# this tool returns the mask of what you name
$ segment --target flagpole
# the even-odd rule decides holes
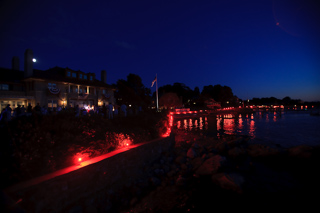
[[[156,98],[157,110],[158,112],[158,92],[157,79],[157,73],[156,76]]]

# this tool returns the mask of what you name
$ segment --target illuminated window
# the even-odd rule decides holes
[[[82,78],[82,74],[79,74],[79,78]]]
[[[68,78],[69,77],[71,76],[71,72],[69,70],[67,73]]]
[[[93,80],[93,76],[90,76],[90,80]]]
[[[0,90],[3,90],[8,91],[9,89],[9,85],[7,84],[0,84]]]
[[[48,100],[48,108],[53,108],[51,107],[56,108],[58,105],[58,101],[56,100]]]
[[[83,79],[87,80],[87,75],[83,75]]]
[[[72,77],[76,78],[76,76],[77,78],[76,73],[72,73]]]

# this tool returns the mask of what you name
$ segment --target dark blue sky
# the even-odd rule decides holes
[[[25,49],[31,48],[37,61],[33,68],[45,70],[56,66],[96,73],[97,78],[100,79],[100,70],[107,70],[107,83],[115,83],[119,79],[125,79],[130,72],[141,76],[144,85],[149,87],[157,72],[159,86],[176,82],[184,83],[192,89],[197,86],[202,90],[203,86],[219,84],[230,86],[234,94],[243,99],[258,97],[274,97],[282,99],[286,96],[307,101],[320,100],[320,14],[317,1],[307,0],[210,0],[141,0],[69,1],[3,0],[0,4],[0,66],[10,68],[13,55],[20,57],[20,69],[23,69],[23,56]]]

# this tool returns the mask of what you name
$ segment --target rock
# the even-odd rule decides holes
[[[193,146],[194,148],[198,149],[200,147],[198,143],[194,143]]]
[[[81,206],[75,206],[69,210],[69,213],[79,213],[83,212],[83,210]]]
[[[160,186],[161,184],[161,180],[159,178],[155,177],[151,177],[150,180],[151,183],[155,186]]]
[[[139,198],[135,197],[131,199],[130,204],[132,206],[137,203],[138,199]]]
[[[289,156],[301,158],[310,158],[312,156],[312,152],[313,148],[309,146],[304,145],[300,145],[298,146],[292,147],[288,149]]]
[[[179,176],[176,180],[176,185],[181,186],[185,186],[187,181],[185,180],[187,179],[182,176],[180,174]]]
[[[218,170],[226,160],[226,158],[219,155],[214,155],[214,156],[210,158],[203,162],[201,166],[197,169],[195,173],[198,175],[211,175],[217,172],[218,172]]]
[[[233,148],[228,151],[228,155],[233,158],[235,158],[243,156],[246,154],[246,150],[242,148],[238,147],[235,147]]]
[[[191,149],[190,147],[187,153],[187,157],[192,158],[196,157],[197,155],[196,151],[195,150],[192,146]]]
[[[168,172],[167,175],[168,177],[172,177],[176,172],[175,170],[172,170]]]
[[[239,145],[243,143],[243,138],[239,137],[239,138],[232,139],[227,141],[226,142],[229,148],[232,148]]]
[[[274,155],[278,155],[280,153],[279,149],[269,147],[265,145],[259,144],[252,144],[247,147],[247,152],[249,156],[256,157],[262,157]]]
[[[227,142],[217,142],[219,143],[215,144],[214,149],[215,149],[220,153],[222,153],[228,150],[229,147],[228,146]]]
[[[242,193],[242,191],[241,187],[244,182],[244,178],[240,175],[235,173],[228,174],[224,173],[220,173],[212,175],[212,181],[216,184],[220,186],[221,188],[234,191],[238,193]]]
[[[170,167],[168,165],[164,165],[162,168],[164,171],[166,173],[170,171]]]
[[[164,170],[162,169],[155,169],[154,172],[155,175],[160,176],[164,175]]]
[[[187,170],[188,168],[189,167],[185,164],[182,164],[181,167],[182,170]]]
[[[191,162],[192,168],[194,171],[200,167],[203,162],[205,158],[201,157],[198,157],[194,158]]]
[[[180,155],[175,159],[175,162],[178,164],[182,164],[186,162],[186,158],[184,156]]]

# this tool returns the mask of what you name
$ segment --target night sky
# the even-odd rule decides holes
[[[207,0],[135,0],[75,1],[67,0],[61,1],[27,0],[2,0],[0,4],[0,67],[10,68],[12,56],[20,57],[20,69],[23,69],[24,52],[28,48],[32,49],[37,60],[33,68],[44,70],[57,66],[88,72],[94,72],[99,80],[101,70],[107,70],[107,82],[111,84],[120,79],[125,79],[130,72],[141,77],[145,86],[149,88],[157,72],[159,86],[181,82],[193,89],[197,86],[202,90],[203,86],[219,84],[231,87],[235,95],[242,99],[268,97],[272,96],[281,99],[286,96],[307,101],[320,101],[320,21],[320,14],[317,1],[307,0]]]

